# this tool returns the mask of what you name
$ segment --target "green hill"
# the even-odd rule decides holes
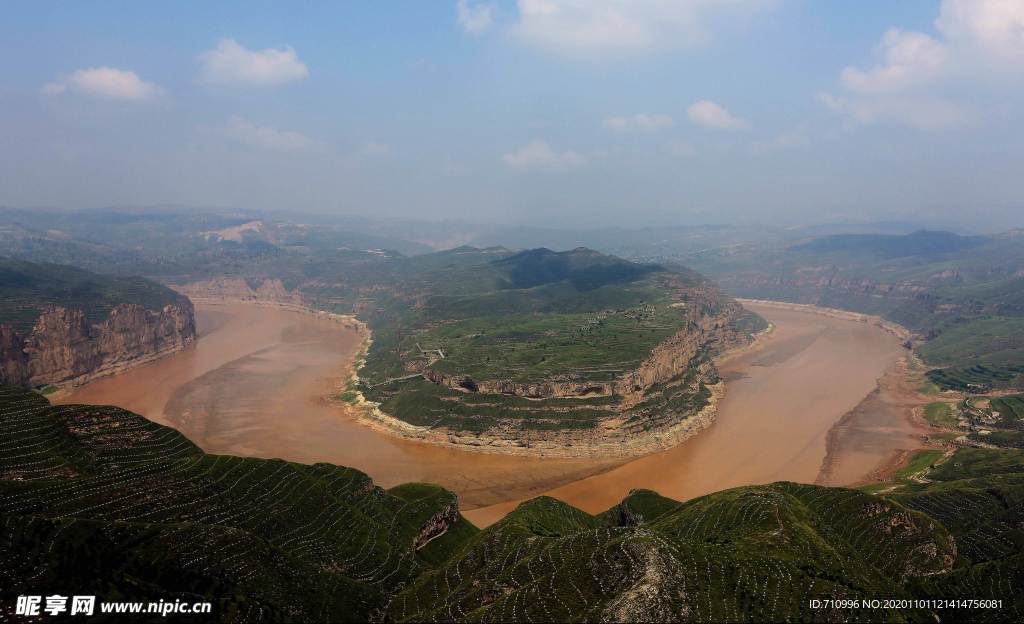
[[[634,281],[645,274],[660,270],[660,267],[640,265],[583,248],[562,252],[553,252],[546,247],[522,252],[493,262],[494,267],[508,276],[501,281],[500,287],[521,289],[534,287],[555,282],[566,281],[578,290],[584,292],[610,284]]]
[[[709,358],[733,345],[741,344],[765,322],[744,311],[696,273],[631,262],[583,248],[558,253],[544,248],[518,252],[500,248],[461,248],[393,262],[395,278],[385,295],[375,294],[375,308],[362,308],[375,336],[360,374],[363,394],[393,417],[440,432],[490,437],[500,432],[514,444],[529,445],[528,439],[549,439],[557,432],[571,432],[578,447],[585,445],[588,432],[598,435],[601,421],[625,415],[638,430],[661,426],[654,418],[682,419],[702,408],[707,398],[706,385],[718,382]],[[636,375],[654,351],[674,338],[680,355],[661,377]],[[631,386],[633,375],[645,379]]]
[[[44,263],[37,264],[4,258],[0,258],[0,323],[10,324],[16,331],[24,334],[31,330],[42,309],[50,305],[83,309],[89,321],[98,322],[104,321],[114,307],[122,303],[136,304],[148,309],[159,311],[166,305],[177,304],[187,301],[185,297],[164,286],[140,277],[111,277],[64,265]]]
[[[358,470],[324,464],[304,465],[275,460],[206,455],[177,432],[115,407],[50,406],[44,398],[23,389],[0,388],[0,606],[9,611],[17,595],[73,592],[109,600],[211,601],[216,621],[784,621],[1018,621],[1024,613],[1024,557],[1024,454],[1013,450],[963,449],[929,474],[929,480],[880,497],[846,489],[784,483],[736,488],[680,503],[645,490],[636,491],[611,510],[595,517],[546,496],[532,500],[481,532],[459,516],[455,496],[433,485],[407,484],[384,491]],[[853,609],[814,607],[810,599],[999,599],[1002,607],[989,609],[863,606]]]
[[[365,621],[385,604],[386,598],[428,566],[412,547],[433,517],[450,518],[455,496],[435,486],[422,485],[393,494],[384,491],[358,470],[323,464],[308,466],[281,461],[206,455],[179,433],[116,407],[50,406],[45,399],[26,390],[0,389],[0,515],[4,520],[0,529],[0,596],[6,610],[19,594],[79,593],[100,595],[109,600],[211,600],[220,621]]]

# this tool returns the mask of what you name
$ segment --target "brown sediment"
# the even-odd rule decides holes
[[[822,307],[810,304],[801,304],[769,300],[749,299],[735,299],[741,304],[748,307],[752,306],[757,307],[801,311],[846,320],[872,324],[883,329],[894,336],[902,340],[910,340],[914,337],[911,332],[902,326],[876,315],[871,315],[833,308]]]
[[[877,481],[881,475],[890,474],[901,466],[914,451],[929,446],[928,435],[933,429],[923,424],[914,417],[916,409],[929,401],[928,397],[917,392],[911,385],[906,355],[892,364],[878,381],[878,387],[854,408],[845,414],[828,432],[826,455],[814,483],[825,485],[860,485]]]
[[[344,386],[365,337],[354,324],[271,303],[200,300],[196,306],[200,339],[190,348],[153,363],[87,384],[56,400],[60,403],[113,404],[135,411],[155,421],[176,427],[208,452],[285,459],[304,463],[327,462],[354,467],[368,473],[380,486],[389,487],[408,482],[433,482],[456,492],[464,509],[492,504],[511,498],[524,498],[614,467],[622,460],[577,459],[546,459],[480,454],[419,443],[384,434],[364,426],[352,405],[331,398]]]

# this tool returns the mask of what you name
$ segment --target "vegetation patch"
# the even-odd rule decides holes
[[[943,452],[939,450],[929,449],[923,449],[915,452],[906,466],[897,471],[894,475],[894,479],[898,481],[904,481],[929,469],[934,468],[935,464],[942,456]]]
[[[507,379],[519,382],[539,382],[561,376],[574,379],[605,381],[639,366],[655,346],[687,326],[686,316],[677,309],[664,304],[659,306],[645,305],[627,309],[605,310],[588,314],[546,314],[468,319],[445,324],[411,338],[424,350],[441,350],[445,356],[431,364],[433,369],[450,374],[471,374],[476,380]],[[406,353],[417,346],[406,342]]]
[[[958,425],[958,420],[954,414],[954,408],[950,403],[944,402],[933,402],[924,406],[923,410],[923,414],[926,421],[935,426],[944,428],[955,427]]]
[[[187,298],[160,284],[140,277],[114,277],[95,273],[69,266],[45,263],[32,263],[0,258],[0,323],[8,324],[24,336],[30,333],[43,309],[52,306],[83,310],[87,320],[93,324],[106,320],[112,310],[120,304],[135,304],[154,311],[162,310],[166,305],[187,305]]]
[[[981,364],[976,364],[968,367],[953,367],[945,369],[932,369],[926,375],[928,380],[937,386],[945,390],[974,393],[986,393],[996,388],[1017,387],[1024,381],[1024,365],[1005,367],[992,367]]]

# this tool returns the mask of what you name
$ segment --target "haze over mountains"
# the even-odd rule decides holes
[[[1019,296],[1024,264],[1024,239],[1018,231],[966,235],[922,229],[903,223],[809,226],[802,228],[687,226],[675,228],[562,231],[539,228],[500,230],[468,224],[401,223],[313,216],[311,222],[262,217],[258,213],[214,212],[169,208],[85,212],[2,211],[5,224],[0,231],[0,252],[30,261],[62,261],[98,271],[150,276],[170,284],[229,276],[246,280],[254,288],[268,279],[280,281],[286,293],[298,287],[334,310],[351,311],[361,306],[361,294],[381,279],[401,279],[403,256],[423,255],[447,241],[480,246],[573,248],[582,245],[631,260],[691,267],[717,280],[727,292],[739,296],[811,303],[885,316],[918,332],[926,342],[919,352],[934,368],[950,368],[949,383],[961,388],[967,383],[1004,385],[1019,376],[1024,359],[1015,339],[1024,307]],[[965,341],[957,337],[976,329],[991,339]],[[420,259],[407,265],[431,266]]]

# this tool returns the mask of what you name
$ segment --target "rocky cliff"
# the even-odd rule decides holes
[[[298,290],[289,291],[279,279],[255,279],[229,278],[225,277],[171,286],[174,290],[197,301],[211,300],[220,301],[224,300],[276,304],[286,307],[296,306],[303,309],[307,308],[306,304]]]
[[[193,342],[196,336],[194,312],[191,302],[185,301],[167,305],[160,310],[151,310],[137,304],[121,304],[113,307],[106,319],[97,323],[90,322],[82,309],[50,305],[42,310],[29,333],[21,333],[8,324],[0,324],[0,383],[25,386],[39,386],[49,384],[66,384],[77,385],[99,376],[110,374],[184,348]]]
[[[614,381],[604,382],[581,379],[555,379],[536,382],[515,382],[508,380],[479,380],[470,375],[456,375],[446,374],[429,368],[423,371],[423,376],[431,382],[457,390],[515,396],[533,399],[609,396],[621,396],[627,405],[637,402],[651,386],[669,381],[688,369],[699,355],[717,350],[724,350],[747,343],[747,336],[735,330],[731,325],[739,306],[730,306],[724,313],[714,316],[692,315],[686,327],[655,347],[649,357],[636,368]]]

